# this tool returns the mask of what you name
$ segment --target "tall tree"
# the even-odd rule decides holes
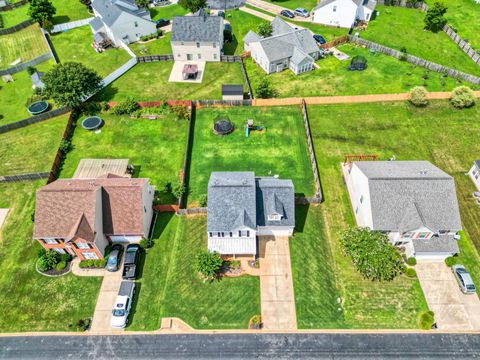
[[[45,85],[45,94],[54,100],[59,105],[64,106],[75,107],[81,103],[84,97],[94,93],[100,89],[102,79],[97,72],[86,67],[82,64],[74,62],[67,62],[67,63],[57,65],[52,69],[46,73],[42,79]]]
[[[437,32],[443,29],[447,22],[447,19],[443,16],[447,11],[447,7],[443,3],[435,2],[434,5],[427,10],[424,20],[425,24],[425,29],[433,32]]]
[[[194,13],[201,9],[205,8],[207,4],[207,0],[178,0],[178,4],[184,8],[191,11],[193,13]]]
[[[54,16],[56,12],[56,8],[53,5],[49,0],[30,0],[30,4],[28,14],[32,20],[39,22],[43,27],[43,23],[52,22]]]
[[[257,28],[257,33],[262,37],[268,37],[272,35],[272,27],[270,23],[268,22],[263,22],[259,24]]]

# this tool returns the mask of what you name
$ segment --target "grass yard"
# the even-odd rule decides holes
[[[470,167],[480,149],[477,139],[480,135],[480,125],[477,120],[480,115],[480,106],[461,111],[454,110],[447,101],[432,102],[427,108],[415,108],[407,103],[380,103],[316,106],[309,106],[310,122],[325,199],[321,207],[321,217],[312,219],[320,224],[321,233],[330,246],[334,265],[336,286],[342,299],[343,318],[333,316],[333,311],[324,314],[312,303],[302,302],[302,296],[317,298],[329,290],[323,291],[325,280],[312,275],[321,271],[305,271],[303,267],[327,266],[322,256],[316,256],[316,252],[326,253],[326,244],[310,239],[310,246],[301,247],[292,242],[294,277],[299,300],[296,305],[300,312],[299,323],[306,327],[322,327],[323,323],[332,324],[344,322],[344,327],[363,328],[415,328],[418,312],[427,308],[418,282],[402,276],[391,283],[376,283],[365,280],[355,271],[349,258],[343,256],[338,240],[339,231],[355,223],[347,192],[343,183],[339,166],[345,154],[377,154],[380,159],[387,159],[394,155],[400,160],[428,160],[455,177],[465,235],[460,242],[461,253],[460,260],[465,263],[476,281],[480,282],[479,256],[474,246],[480,247],[480,232],[478,207],[471,196],[474,186],[464,174]],[[331,306],[332,298],[328,297],[325,301]],[[302,259],[299,266],[295,256]]]
[[[150,8],[150,12],[152,20],[167,19],[172,20],[174,16],[183,16],[190,12],[189,11],[177,4],[172,4],[167,6]]]
[[[241,67],[240,63],[231,63],[207,62],[202,83],[172,83],[168,82],[169,77],[173,66],[173,62],[156,62],[152,63],[142,63],[138,64],[124,75],[97,95],[97,99],[119,101],[132,97],[139,101],[170,99],[182,99],[186,100],[197,99],[221,99],[221,88],[222,84],[240,84],[244,83]]]
[[[243,39],[250,30],[255,31],[259,23],[261,23],[262,19],[250,14],[244,12],[240,10],[236,9],[237,10],[228,10],[226,13],[226,20],[230,22],[232,27],[233,37],[233,41],[224,45],[224,53],[227,55],[238,55],[243,53]]]
[[[9,175],[34,172],[49,172],[50,170],[67,123],[68,114],[2,134],[0,134],[0,175]]]
[[[307,150],[306,139],[301,111],[299,107],[273,107],[269,108],[247,107],[233,107],[224,109],[201,109],[197,111],[195,125],[189,184],[190,195],[189,202],[194,202],[199,199],[202,194],[206,194],[209,177],[212,171],[255,171],[256,175],[263,176],[278,174],[281,178],[293,180],[296,193],[303,193],[308,196],[314,194],[313,176]],[[234,132],[223,137],[213,134],[213,121],[219,116],[227,116],[235,126]],[[256,126],[264,126],[266,130],[259,132],[254,131],[246,139],[244,125],[246,119],[253,119]]]
[[[395,49],[400,50],[405,46],[408,53],[427,60],[458,70],[475,75],[480,75],[480,68],[443,32],[434,33],[423,30],[425,14],[420,10],[389,6],[376,6],[377,11],[380,11],[380,15],[374,21],[370,21],[367,30],[361,33],[361,37]],[[465,22],[468,26],[472,26],[472,32],[474,28],[472,24]]]
[[[51,0],[52,3],[56,9],[56,14],[53,19],[53,24],[59,24],[87,18],[93,17],[93,14],[89,13],[88,8],[84,5],[78,0]]]
[[[52,43],[55,51],[61,63],[70,62],[80,62],[92,69],[96,70],[103,78],[125,63],[130,59],[129,55],[124,49],[120,49],[111,48],[102,53],[97,53],[91,45],[93,38],[91,28],[88,25],[70,30],[66,32],[55,34],[50,37]]]
[[[44,180],[36,182],[31,182],[4,184],[0,184],[0,207],[12,209],[0,233],[0,266],[2,270],[0,274],[0,303],[2,314],[0,318],[0,332],[51,331],[76,331],[75,325],[80,318],[92,317],[102,278],[84,277],[76,277],[71,274],[57,278],[51,278],[40,275],[35,270],[35,263],[37,256],[38,244],[32,240],[32,231],[33,225],[31,218],[34,207],[34,196],[36,189],[45,184]]]
[[[12,10],[1,12],[0,15],[2,17],[4,24],[4,28],[7,28],[12,27],[28,19],[29,18],[27,14],[29,6],[25,5],[26,6],[21,6]]]
[[[0,36],[0,69],[6,69],[14,65],[10,65],[19,58],[22,63],[49,52],[48,46],[42,35],[41,30],[38,24],[34,24],[13,34],[3,35]]]
[[[14,81],[8,83],[0,82],[0,126],[9,123],[23,119],[32,116],[28,113],[26,105],[33,94],[31,79],[26,70],[12,75]],[[35,66],[38,71],[45,72],[49,70],[54,64],[53,59]],[[51,108],[55,108],[54,103],[50,101]]]
[[[138,56],[153,55],[157,55],[172,54],[171,44],[170,46],[171,33],[166,33],[165,35],[158,39],[144,43],[137,42],[135,43],[129,44],[130,49]]]
[[[176,181],[183,164],[188,126],[188,121],[182,120],[176,120],[171,114],[162,119],[153,120],[143,119],[132,119],[127,116],[117,116],[105,113],[100,115],[105,122],[99,134],[87,131],[79,126],[75,129],[72,143],[74,148],[68,155],[60,177],[67,178],[72,177],[79,163],[82,158],[128,158],[130,163],[139,169],[138,176],[149,178],[151,183],[156,186],[158,190],[162,190],[166,183]]]
[[[318,1],[316,0],[267,0],[265,1],[270,2],[276,5],[284,7],[289,9],[294,10],[299,7],[305,8],[309,11],[310,11],[316,6]]]
[[[352,57],[358,55],[364,56],[368,62],[368,68],[364,71],[348,71],[349,61],[341,61],[332,56],[318,61],[319,69],[302,74],[296,75],[288,69],[280,73],[275,73],[268,75],[272,85],[277,91],[279,97],[288,97],[342,95],[358,95],[380,93],[397,93],[408,92],[413,87],[419,85],[424,86],[430,91],[449,91],[462,83],[455,79],[396,59],[379,53],[373,54],[366,49],[350,44],[345,44],[338,48]],[[244,61],[254,93],[261,80],[266,74],[251,58]],[[474,89],[480,87],[466,83]]]
[[[154,233],[154,246],[148,250],[142,274],[139,283],[138,299],[133,312],[132,323],[128,330],[155,330],[159,328],[162,317],[179,317],[193,327],[199,329],[246,329],[250,318],[254,315],[260,314],[260,282],[258,277],[246,276],[235,278],[222,278],[211,283],[204,283],[198,276],[194,268],[194,257],[202,249],[207,248],[206,223],[206,216],[180,217],[167,213],[161,213],[158,217]]]

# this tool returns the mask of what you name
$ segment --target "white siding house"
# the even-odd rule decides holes
[[[480,191],[480,160],[475,160],[471,168],[468,173],[473,182],[478,190]]]
[[[376,0],[322,0],[313,10],[313,22],[336,27],[349,28],[353,26],[356,20],[369,22],[376,5]]]

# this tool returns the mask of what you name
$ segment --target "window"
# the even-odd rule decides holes
[[[66,254],[66,251],[64,249],[60,248],[54,248],[55,251],[60,254]]]
[[[250,237],[250,233],[247,229],[247,237]]]
[[[362,204],[364,199],[363,195],[361,195],[360,200],[361,205]]]
[[[219,237],[221,237],[221,233],[219,231],[217,235]]]
[[[213,237],[213,233],[211,232],[209,232],[209,236],[212,237]]]
[[[428,237],[429,233],[427,232],[422,232],[424,233],[419,233],[418,236],[419,239],[424,239]]]
[[[229,232],[229,236],[232,237],[233,235],[233,233],[231,232]]]
[[[200,48],[200,44],[198,41],[196,44],[197,48]]]
[[[239,237],[242,237],[242,231],[237,232],[239,233]]]
[[[78,249],[90,249],[90,247],[88,243],[84,242],[77,242],[76,245]]]
[[[134,22],[134,26],[137,27],[138,27],[138,22]]]
[[[333,12],[336,12],[337,8],[337,6],[333,6]]]
[[[356,207],[355,212],[355,214],[358,214],[359,209],[360,208]]]
[[[147,210],[146,207],[144,205],[144,211],[146,214]]]
[[[198,57],[199,61],[201,58],[201,54],[199,52]]]
[[[58,241],[56,239],[52,238],[46,238],[48,239],[44,239],[44,242],[47,244],[58,244]]]
[[[369,20],[370,14],[367,14],[366,17],[367,22]]]
[[[213,48],[216,48],[216,43],[214,41],[213,46]]]
[[[216,59],[217,59],[217,54],[213,54],[213,58]]]
[[[81,254],[86,258],[84,259],[98,259],[98,257],[96,253],[94,252],[85,252]]]

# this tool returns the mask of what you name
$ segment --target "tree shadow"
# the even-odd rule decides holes
[[[133,318],[135,315],[137,307],[139,296],[140,298],[140,295],[142,284],[138,282],[136,282],[135,285],[135,293],[133,297],[132,304],[130,311],[130,313],[128,319],[127,328],[131,326]]]
[[[70,17],[65,15],[58,15],[53,17],[53,21],[52,21],[54,25],[66,23],[71,21]]]
[[[235,35],[233,35],[232,38],[232,40],[224,44],[224,54],[227,55],[234,55],[236,50],[238,46],[238,41]]]
[[[114,99],[115,95],[119,92],[118,88],[111,85],[109,85],[103,89],[93,97],[94,102],[95,101],[110,101]]]

